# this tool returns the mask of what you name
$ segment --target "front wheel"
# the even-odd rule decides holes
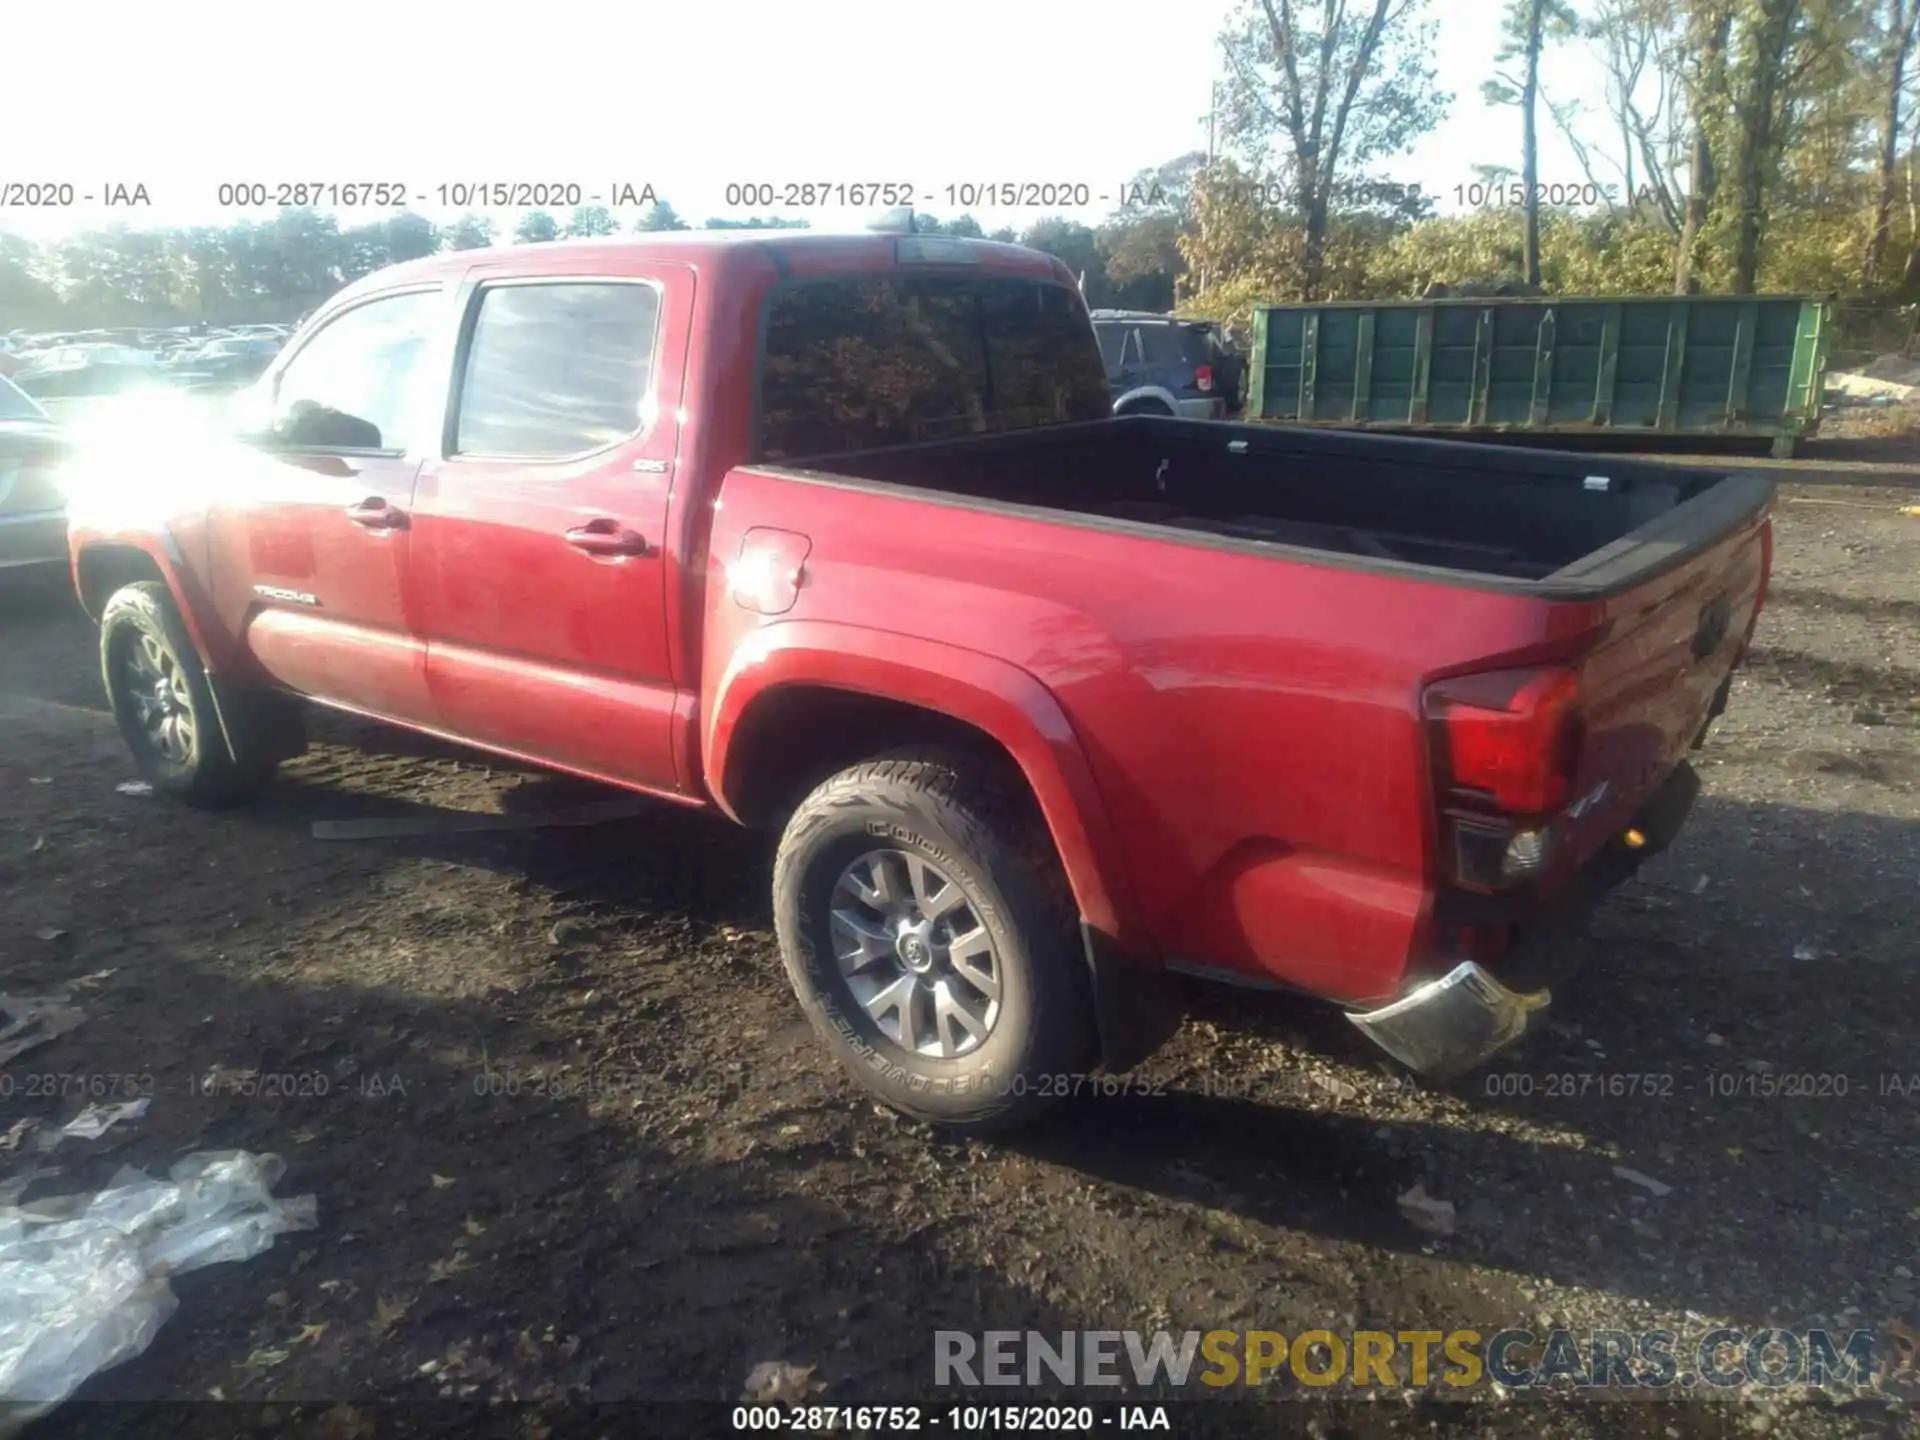
[[[208,808],[231,804],[265,782],[276,768],[280,754],[268,745],[254,742],[246,728],[236,739],[239,755],[230,749],[208,677],[165,584],[144,582],[125,586],[108,600],[102,613],[100,635],[102,672],[107,698],[138,769],[156,791]]]
[[[1025,792],[991,774],[991,762],[903,755],[858,765],[826,781],[802,802],[783,834],[775,867],[775,923],[788,974],[812,1025],[855,1076],[892,1108],[915,1119],[983,1133],[1028,1123],[1073,1089],[1095,1053],[1091,998],[1071,897],[1045,829]]]

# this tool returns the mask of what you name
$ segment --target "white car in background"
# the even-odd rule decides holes
[[[54,575],[68,566],[66,508],[57,473],[71,449],[65,432],[38,404],[6,378],[0,376],[0,580],[30,574]]]

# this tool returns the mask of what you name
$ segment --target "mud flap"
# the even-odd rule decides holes
[[[1134,960],[1118,952],[1110,938],[1083,922],[1081,932],[1092,984],[1101,1048],[1101,1063],[1109,1073],[1120,1074],[1135,1068],[1161,1046],[1178,1028],[1186,1012],[1186,989],[1177,976],[1157,965]]]
[[[209,671],[205,677],[212,696],[226,751],[235,764],[244,764],[250,756],[284,761],[300,756],[308,746],[301,704],[288,695],[229,685]]]

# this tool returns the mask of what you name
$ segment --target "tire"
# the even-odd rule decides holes
[[[1024,790],[997,776],[991,760],[920,754],[883,757],[846,770],[817,787],[794,812],[779,843],[773,890],[776,929],[788,974],[810,1022],[843,1065],[888,1106],[913,1119],[981,1134],[1029,1124],[1076,1086],[1096,1052],[1091,989],[1077,931],[1076,909],[1046,830]],[[922,915],[943,910],[917,949],[905,937],[877,944],[907,920],[861,900],[849,874],[875,892],[932,897]],[[940,985],[962,998],[973,1025],[961,1023],[959,1006],[941,1009]],[[904,981],[914,982],[891,1010],[869,1008]],[[870,963],[845,965],[842,953],[871,955]],[[865,930],[867,949],[858,948],[849,919]],[[972,979],[984,973],[998,983],[985,989]]]
[[[1121,418],[1132,416],[1149,416],[1172,417],[1175,412],[1162,402],[1154,400],[1147,400],[1131,404],[1118,413]]]
[[[166,586],[156,581],[126,585],[110,597],[101,613],[100,636],[102,675],[108,701],[139,771],[158,793],[209,809],[231,805],[261,787],[272,776],[284,751],[230,715],[228,730],[238,754],[231,753],[208,676]],[[151,719],[156,704],[172,707],[157,723]],[[159,694],[162,678],[170,682],[163,700]]]

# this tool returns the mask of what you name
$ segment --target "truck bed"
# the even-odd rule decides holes
[[[1550,595],[1586,595],[1622,589],[1710,544],[1768,501],[1773,486],[1761,477],[1502,446],[1143,417],[1123,418],[878,449],[783,464],[787,468],[1172,532],[1196,542],[1311,551],[1330,562],[1445,571],[1504,589],[1519,587]]]

